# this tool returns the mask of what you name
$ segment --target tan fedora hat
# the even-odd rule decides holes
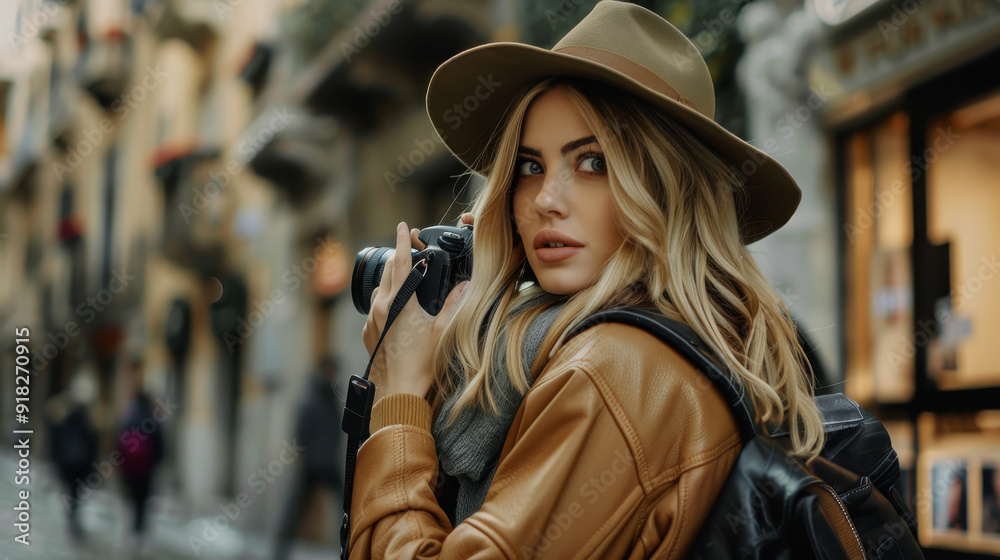
[[[527,85],[544,78],[558,76],[588,79],[615,86],[639,97],[670,116],[728,162],[745,182],[746,195],[738,198],[737,207],[741,235],[745,245],[761,239],[786,223],[800,202],[801,191],[787,171],[773,159],[732,134],[714,121],[715,97],[711,75],[697,48],[686,36],[657,14],[634,4],[610,0],[603,0],[550,50],[515,42],[490,43],[461,52],[439,66],[429,82],[426,102],[429,117],[446,146],[471,169],[481,172],[486,168],[481,157],[505,118],[512,101]]]

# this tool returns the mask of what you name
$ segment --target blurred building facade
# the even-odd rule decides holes
[[[0,62],[0,99],[3,107],[0,152],[0,319],[5,327],[31,326],[39,383],[32,391],[39,403],[65,389],[73,375],[96,375],[101,390],[95,409],[107,452],[126,401],[129,359],[142,359],[141,383],[153,397],[175,406],[166,422],[169,458],[163,491],[175,494],[181,507],[198,514],[216,514],[221,501],[247,489],[250,479],[284,450],[307,374],[325,354],[341,354],[346,376],[366,365],[357,343],[364,317],[355,311],[346,285],[356,249],[390,243],[398,220],[420,227],[455,220],[477,184],[444,148],[426,117],[423,100],[427,82],[436,65],[460,50],[490,40],[522,39],[549,46],[587,13],[595,1],[544,6],[529,2],[314,0],[284,3],[247,0],[93,1],[60,3],[31,0],[20,4],[12,56]],[[271,528],[280,509],[264,505],[281,497],[289,482],[278,477],[242,518],[253,528]],[[715,54],[713,73],[729,76],[738,50],[726,48],[732,28],[704,44]],[[646,6],[685,20],[692,31],[703,12],[684,3],[648,2]],[[732,122],[741,127],[738,97],[730,87]]]
[[[758,263],[786,299],[792,314],[806,319],[806,327],[832,370],[833,390],[845,392],[880,417],[890,431],[905,477],[927,558],[966,559],[996,557],[1000,544],[981,529],[988,520],[978,505],[989,498],[988,479],[1000,461],[1000,359],[995,342],[1000,331],[1000,288],[994,280],[1000,270],[1000,232],[997,228],[1000,121],[1000,4],[974,0],[878,1],[813,1],[758,0],[743,7],[737,25],[746,45],[737,73],[747,103],[747,139],[783,163],[804,190],[801,205],[787,226],[751,247]],[[954,480],[962,502],[951,502],[953,491],[934,480]]]
[[[423,110],[423,93],[432,70],[449,55],[495,36],[494,7],[487,2],[298,2],[165,0],[161,2],[97,0],[63,3],[28,1],[21,4],[10,56],[0,62],[0,321],[4,328],[30,326],[35,372],[33,423],[42,424],[42,402],[65,389],[73,375],[95,374],[101,388],[95,410],[108,453],[128,395],[128,360],[143,360],[141,384],[171,412],[161,426],[168,435],[170,459],[163,489],[193,514],[216,515],[220,504],[243,491],[255,498],[240,521],[252,529],[273,528],[289,476],[260,478],[290,444],[294,412],[314,365],[328,353],[344,356],[345,376],[364,367],[364,352],[357,352],[363,317],[355,311],[349,293],[349,276],[357,247],[390,242],[395,223],[403,219],[416,226],[456,220],[469,186],[436,138]],[[338,521],[332,510],[315,537],[331,540]],[[5,389],[13,389],[13,376],[4,374]]]

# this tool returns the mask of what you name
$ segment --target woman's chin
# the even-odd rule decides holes
[[[572,279],[556,278],[544,278],[538,277],[537,284],[545,291],[554,295],[569,295],[580,291],[586,287],[578,281],[573,281]]]

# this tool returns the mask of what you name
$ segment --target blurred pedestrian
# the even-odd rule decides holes
[[[133,533],[136,545],[141,545],[145,534],[147,501],[150,495],[155,472],[164,455],[164,442],[162,427],[155,417],[153,404],[150,398],[141,388],[141,376],[135,375],[132,381],[134,385],[132,399],[129,404],[116,443],[116,449],[121,455],[119,468],[129,501],[133,511]],[[136,359],[132,364],[133,372],[138,374],[142,367],[142,362]]]
[[[98,439],[96,429],[90,415],[90,406],[96,395],[96,383],[90,371],[82,368],[74,376],[66,393],[49,404],[48,411],[51,422],[50,452],[58,472],[59,478],[68,496],[61,501],[66,505],[70,533],[74,539],[81,540],[85,534],[79,519],[79,507],[82,501],[90,493],[85,490],[86,480],[91,473],[98,450]]]
[[[342,457],[337,453],[341,418],[337,400],[333,387],[339,371],[339,359],[327,356],[320,363],[315,374],[308,379],[306,393],[298,409],[295,427],[296,444],[303,447],[301,465],[279,522],[275,546],[275,560],[283,560],[289,557],[302,517],[311,497],[318,491],[332,491],[335,507],[334,521],[338,523],[342,512],[339,506],[342,501],[343,477],[340,468]]]

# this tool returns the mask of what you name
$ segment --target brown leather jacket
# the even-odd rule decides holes
[[[429,558],[452,559],[489,558],[684,558],[741,448],[738,430],[725,400],[703,375],[669,347],[641,329],[621,324],[602,324],[578,335],[559,350],[524,397],[507,437],[493,482],[481,509],[454,528],[433,495],[438,465],[430,428],[433,411],[423,398],[404,394],[388,395],[375,404],[371,425],[372,435],[359,451],[351,517],[350,558]]]

